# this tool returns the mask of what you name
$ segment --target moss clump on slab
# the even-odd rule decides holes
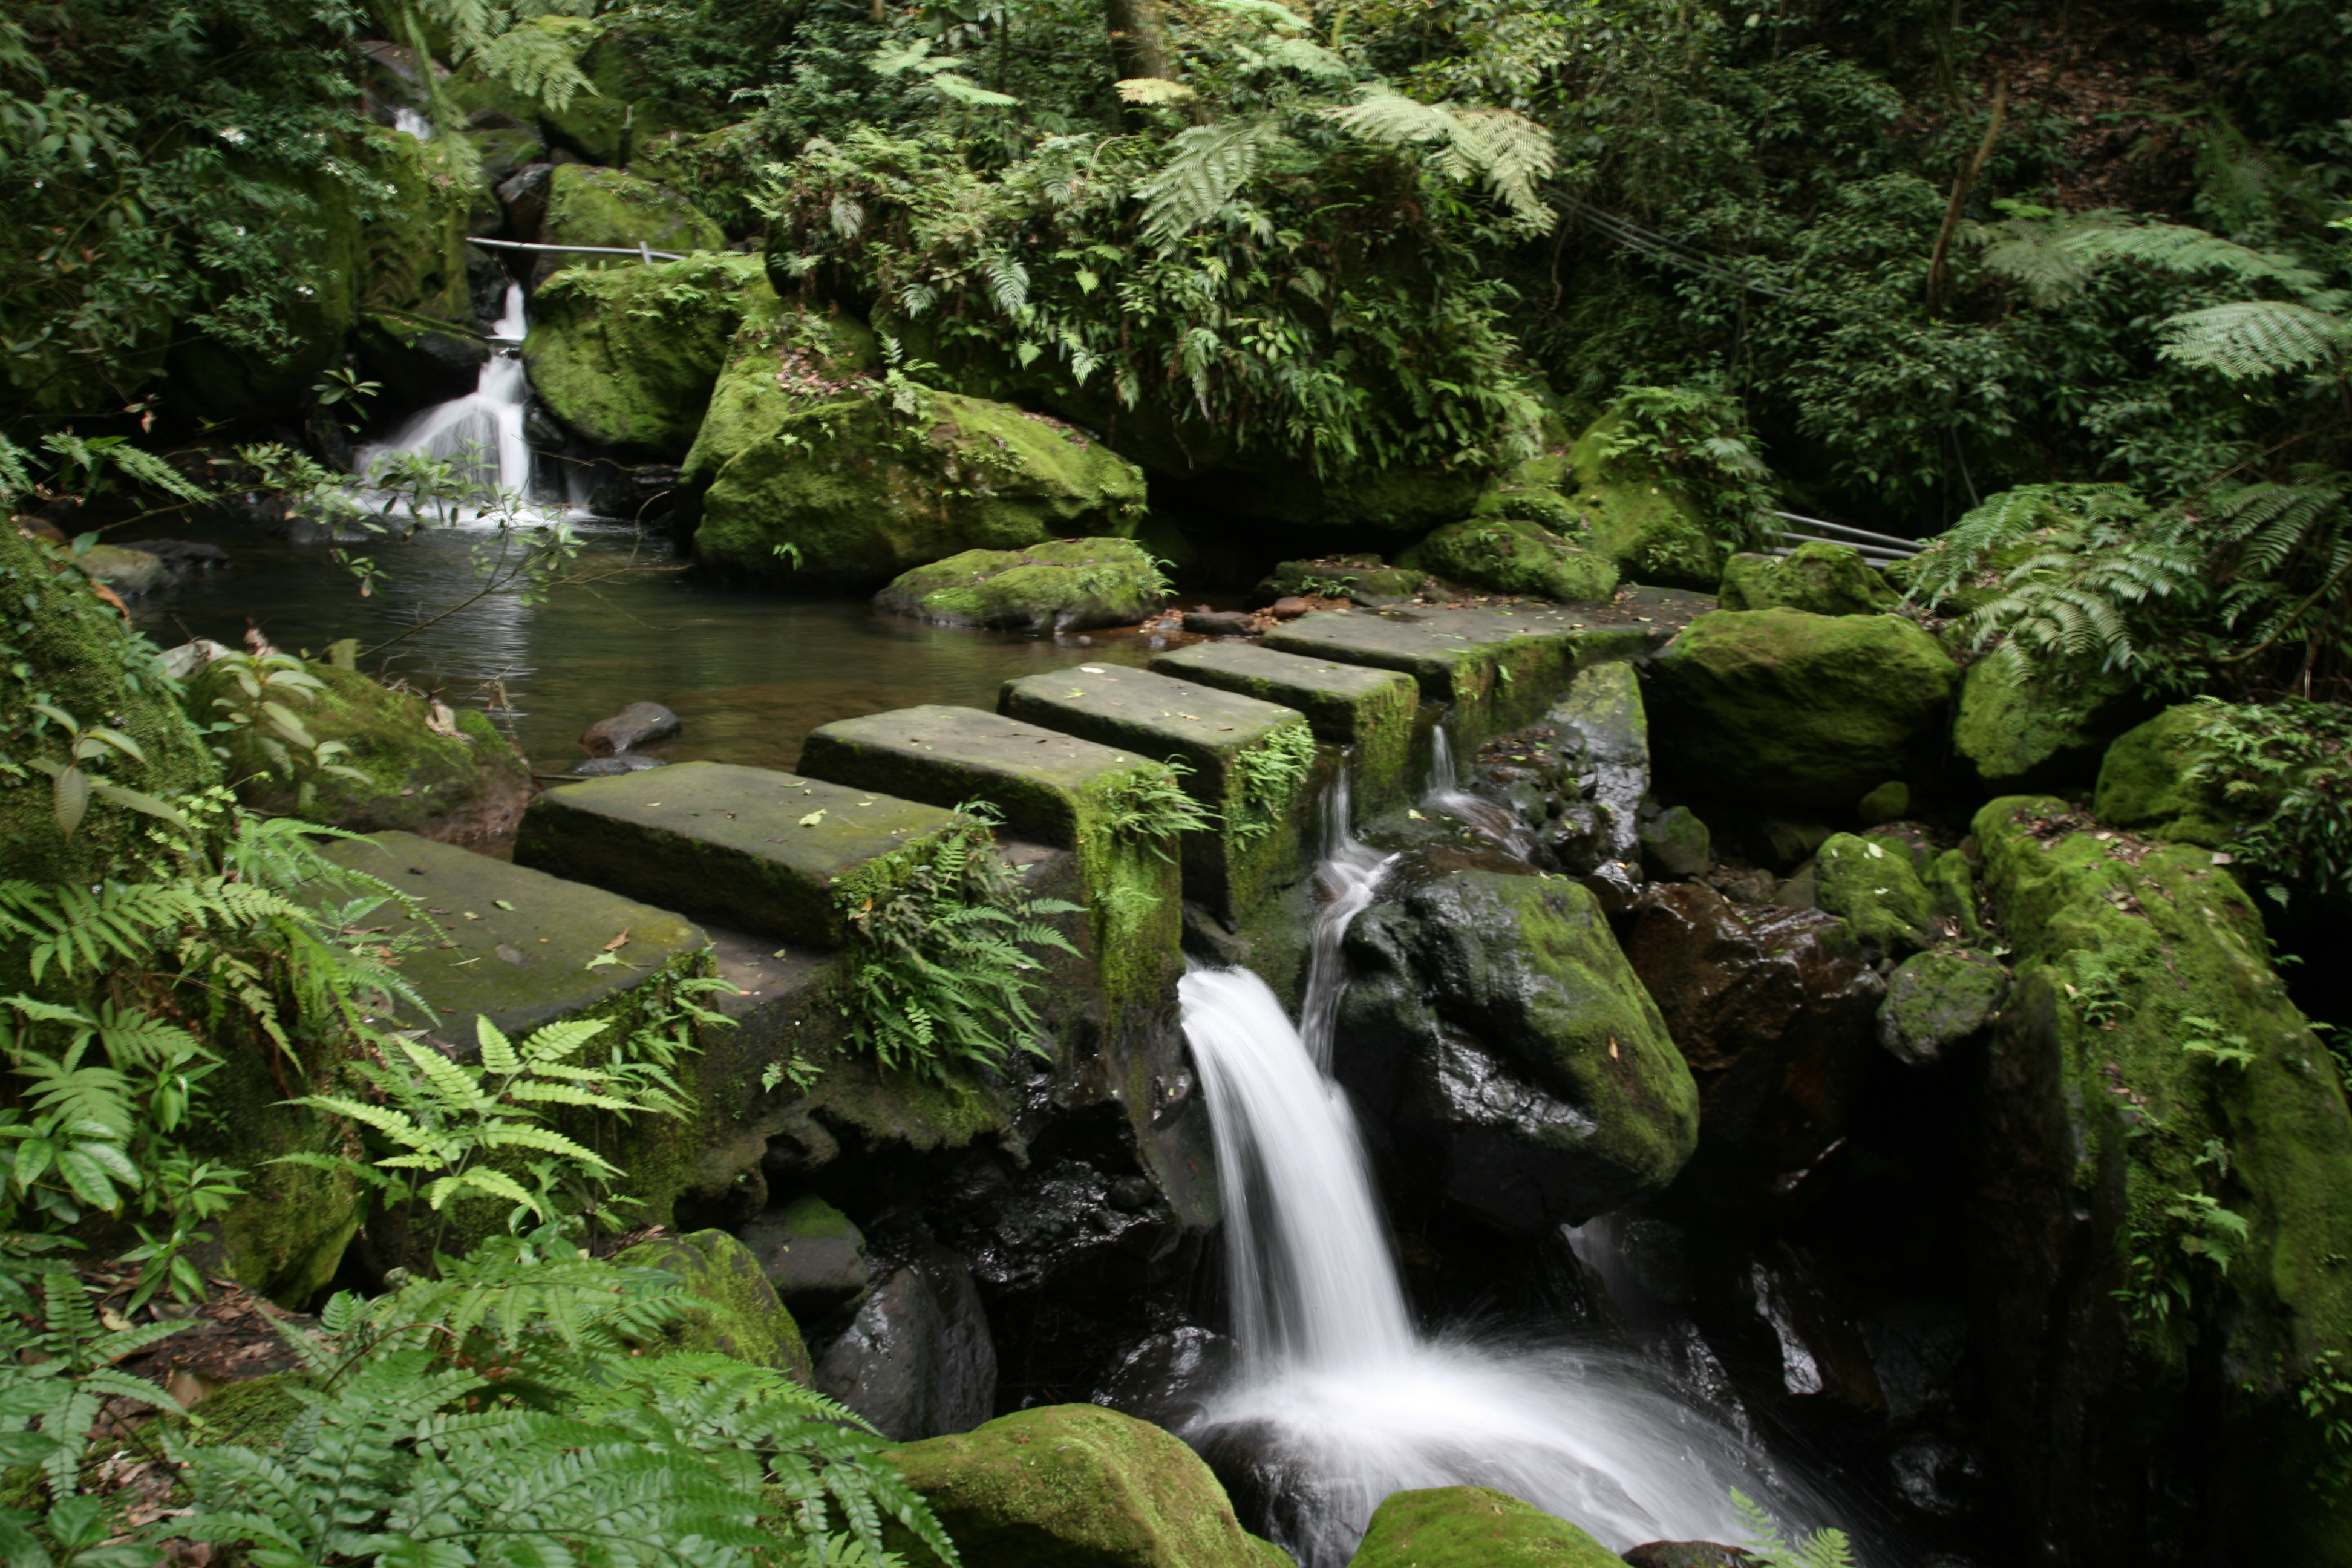
[[[874,596],[876,608],[945,625],[1034,632],[1064,632],[1136,624],[1159,611],[1169,592],[1158,563],[1143,546],[1127,538],[1084,538],[1047,542],[1014,551],[970,550],[900,574]]]
[[[574,268],[556,274],[536,294],[523,354],[534,388],[566,426],[605,446],[676,460],[685,456],[695,441],[731,342],[747,313],[772,306],[772,295],[759,258],[706,253],[678,261],[597,271]]]
[[[1152,1425],[1100,1406],[1071,1404],[1034,1408],[992,1421],[969,1433],[927,1439],[895,1451],[909,1484],[924,1496],[970,1568],[1276,1568],[1287,1556],[1242,1530],[1228,1498],[1209,1468],[1181,1440]],[[929,1551],[903,1538],[892,1543],[923,1568],[938,1568]]]
[[[1727,610],[1758,610],[1782,607],[1831,616],[1875,614],[1892,609],[1899,596],[1887,579],[1852,547],[1811,541],[1799,546],[1785,558],[1758,553],[1735,554],[1728,559],[1717,592],[1720,607]]]
[[[703,560],[738,573],[849,586],[876,586],[909,569],[971,549],[1013,550],[1066,536],[1130,536],[1141,514],[1146,495],[1142,474],[1134,465],[1067,425],[1000,403],[924,390],[911,413],[862,395],[839,397],[783,415],[772,430],[717,467],[703,498],[695,546]],[[719,444],[699,445],[688,467],[706,471]]]
[[[1375,1511],[1349,1568],[1622,1568],[1622,1560],[1578,1527],[1498,1490],[1482,1487],[1446,1487],[1393,1493]]]
[[[1615,562],[1533,521],[1496,517],[1475,519],[1437,529],[1397,557],[1398,566],[1425,571],[1452,581],[1501,594],[1533,595],[1565,601],[1606,602],[1614,592],[1620,574]]]
[[[1823,843],[1818,854],[1819,908],[1845,919],[1857,938],[1884,954],[1897,955],[1930,945],[1937,935],[1936,903],[1903,847],[1876,838],[1837,833]]]
[[[812,1363],[800,1330],[751,1250],[731,1235],[717,1230],[702,1230],[680,1237],[654,1239],[614,1255],[618,1265],[662,1268],[674,1274],[703,1305],[664,1335],[663,1349],[719,1354],[783,1373],[804,1385],[812,1384]]]
[[[348,748],[333,761],[366,774],[364,782],[322,773],[308,779],[272,760],[251,729],[233,729],[217,737],[228,752],[228,773],[242,801],[253,809],[294,816],[355,831],[396,830],[449,841],[503,835],[520,820],[530,786],[526,763],[487,715],[471,710],[449,714],[455,736],[434,728],[433,708],[423,697],[382,686],[360,671],[313,662],[306,671],[322,684],[309,704],[287,703],[314,738]],[[198,673],[188,682],[188,711],[200,721],[221,721],[223,700],[240,709],[247,700],[228,669],[216,665]]]
[[[1386,564],[1380,554],[1353,553],[1316,559],[1282,562],[1257,584],[1257,592],[1270,599],[1286,596],[1345,597],[1371,607],[1411,599],[1430,584],[1427,572]]]
[[[1850,809],[1867,791],[1914,770],[1919,742],[1937,731],[1959,679],[1959,669],[1927,633],[1909,621],[1891,616],[1825,616],[1789,608],[1748,612],[1717,611],[1694,619],[1652,667],[1651,702],[1661,760],[1696,788],[1779,805]]]

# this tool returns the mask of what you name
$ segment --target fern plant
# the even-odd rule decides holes
[[[1316,756],[1316,745],[1311,730],[1301,722],[1276,730],[1260,744],[1240,753],[1234,759],[1234,808],[1227,816],[1228,834],[1237,842],[1250,843],[1265,837],[1281,823],[1295,805],[1311,773]]]
[[[2270,896],[2282,903],[2298,888],[2322,896],[2352,885],[2352,711],[2338,704],[2287,697],[2268,704],[2232,705],[2208,697],[2200,700],[2206,715],[2186,777],[2196,786],[2218,797],[2239,825],[2230,850],[2238,862],[2263,882]]]
[[[1741,1547],[1763,1568],[1856,1568],[1849,1538],[1841,1531],[1825,1527],[1791,1542],[1784,1538],[1777,1522],[1763,1506],[1735,1489],[1729,1493],[1743,1531]]]
[[[1042,965],[1028,949],[1076,951],[1046,917],[1083,911],[1065,900],[1034,898],[995,848],[992,828],[1003,816],[992,804],[976,802],[960,805],[956,822],[920,844],[883,856],[835,882],[835,903],[850,931],[845,971],[847,991],[843,1010],[854,1041],[888,1068],[909,1067],[932,1079],[943,1079],[955,1065],[998,1067],[1015,1049],[1045,1055],[1032,997]]]
[[[1106,793],[1102,805],[1104,829],[1118,842],[1148,846],[1160,859],[1173,861],[1181,834],[1213,830],[1217,816],[1185,791],[1181,780],[1194,770],[1183,759],[1172,756],[1158,763],[1120,775]]]
[[[180,1331],[186,1324],[165,1321],[111,1331],[101,1323],[80,1281],[70,1273],[55,1272],[43,1276],[37,1312],[0,1314],[0,1465],[36,1467],[53,1500],[71,1498],[80,1488],[80,1469],[101,1413],[111,1400],[140,1409],[162,1408],[171,1401],[158,1385],[118,1370],[117,1363]]]
[[[1710,384],[1673,386],[1621,386],[1612,405],[1619,423],[1601,442],[1601,456],[1610,462],[1673,480],[1693,499],[1719,543],[1732,551],[1757,549],[1778,536],[1779,525],[1770,473],[1758,451],[1759,443],[1738,400]]]

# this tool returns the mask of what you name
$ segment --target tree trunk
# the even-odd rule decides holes
[[[1147,78],[1172,79],[1173,63],[1160,14],[1158,0],[1105,0],[1106,18],[1118,79]]]

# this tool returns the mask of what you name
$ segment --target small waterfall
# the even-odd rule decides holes
[[[394,109],[394,125],[395,130],[422,141],[430,141],[433,137],[433,126],[430,118],[423,112],[413,108],[401,107]]]
[[[421,410],[387,442],[369,447],[362,457],[361,471],[373,475],[394,453],[412,453],[454,460],[474,489],[485,494],[527,495],[530,486],[531,456],[523,426],[530,387],[519,349],[527,328],[524,295],[520,284],[508,284],[501,316],[490,330],[491,353],[481,367],[474,393]]]
[[[1525,858],[1535,846],[1516,813],[1505,806],[1462,789],[1450,736],[1444,721],[1432,729],[1432,759],[1430,774],[1422,804],[1461,821],[1513,855]]]
[[[1344,766],[1325,795],[1323,858],[1317,875],[1328,900],[1318,918],[1312,938],[1310,962],[1301,1005],[1300,1032],[1314,1067],[1327,1074],[1330,1068],[1333,1023],[1342,986],[1341,945],[1350,923],[1374,900],[1381,879],[1399,858],[1370,849],[1355,837],[1352,829],[1351,775]]]

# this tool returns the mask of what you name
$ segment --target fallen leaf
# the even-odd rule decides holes
[[[500,899],[493,900],[497,908],[511,911],[516,906],[507,900]]]
[[[630,931],[625,927],[615,937],[603,946],[602,952],[611,952],[627,944],[630,940]]]
[[[605,952],[592,958],[583,968],[587,971],[593,971],[604,967],[615,965],[621,963],[616,952]]]
[[[824,807],[799,818],[799,825],[804,827],[818,826],[826,813]]]
[[[502,960],[510,963],[520,965],[525,961],[520,951],[508,944],[500,943],[494,948],[495,954]]]
[[[480,917],[473,911],[468,910],[467,911],[462,911],[462,918],[466,920],[472,921],[478,920]]]
[[[1408,818],[1414,820],[1426,820],[1423,814],[1413,809],[1408,809]]]

